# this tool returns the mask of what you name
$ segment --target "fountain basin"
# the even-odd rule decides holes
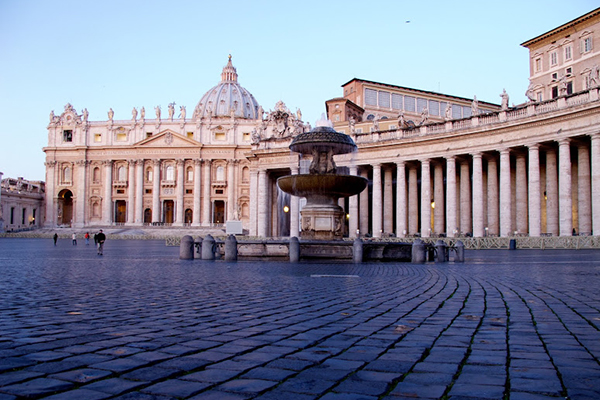
[[[281,190],[292,195],[307,198],[308,203],[331,204],[335,203],[338,199],[352,196],[361,193],[366,187],[368,182],[366,178],[358,176],[350,175],[320,174],[299,174],[280,177],[276,182]]]

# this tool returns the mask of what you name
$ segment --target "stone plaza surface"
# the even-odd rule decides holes
[[[343,264],[240,261],[236,263],[178,260],[178,247],[166,247],[163,241],[109,241],[102,256],[80,239],[77,246],[62,238],[55,247],[50,239],[0,239],[0,400],[28,398],[75,399],[313,399],[336,400],[415,399],[600,399],[600,252],[591,250],[568,251],[504,250],[467,251],[465,264],[431,264],[387,263]]]

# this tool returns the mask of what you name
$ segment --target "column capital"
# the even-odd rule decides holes
[[[425,164],[429,165],[430,161],[430,158],[424,158],[419,160],[423,166],[424,163]]]
[[[471,155],[473,159],[482,159],[483,155],[481,152],[474,152],[476,153],[472,153]]]
[[[202,162],[203,162],[205,166],[209,167],[212,163],[212,160],[208,159],[203,159]]]
[[[161,160],[159,159],[154,159],[153,158],[152,163],[155,167],[159,167],[161,164]]]
[[[593,133],[589,134],[589,135],[592,140],[596,140],[600,139],[600,132],[597,132]]]
[[[52,168],[56,166],[57,164],[57,162],[55,161],[48,161],[44,162],[44,164],[46,167]]]
[[[530,151],[533,150],[539,150],[540,146],[539,143],[534,143],[532,144],[526,145]]]
[[[177,159],[176,162],[177,167],[183,167],[185,163],[185,160],[183,159]]]
[[[510,155],[510,148],[502,148],[504,149],[500,149],[499,152],[502,155]]]
[[[111,160],[103,160],[102,163],[102,165],[109,167],[113,165],[113,161]]]
[[[571,139],[569,138],[563,138],[558,140],[558,145],[561,146],[570,145]]]
[[[194,159],[193,161],[195,166],[201,166],[202,162],[202,160],[200,159]]]
[[[82,166],[84,167],[88,165],[89,165],[90,162],[87,160],[78,160],[74,163],[78,166]]]
[[[140,165],[143,166],[145,162],[145,160],[143,159],[136,159],[135,161],[136,165]]]

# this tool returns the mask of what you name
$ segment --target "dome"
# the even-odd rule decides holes
[[[194,111],[194,118],[217,117],[230,117],[233,109],[235,118],[258,119],[258,111],[259,105],[252,94],[242,87],[237,81],[238,76],[235,68],[232,63],[230,54],[227,65],[223,69],[221,76],[221,82],[206,92],[197,105]]]

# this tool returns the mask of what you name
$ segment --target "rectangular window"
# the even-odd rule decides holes
[[[552,66],[554,66],[558,64],[558,55],[556,51],[555,51],[550,54],[551,67]]]
[[[94,142],[98,143],[101,142],[102,138],[102,134],[98,133],[94,134]]]
[[[193,192],[193,190],[191,189],[186,189],[186,194],[192,194]]]
[[[552,97],[553,99],[558,97],[558,86],[553,86],[551,89]]]
[[[151,194],[152,193],[152,189],[145,189],[145,193],[147,194]]]
[[[193,132],[187,132],[187,136],[189,139],[193,139],[193,134],[194,136]]]
[[[117,194],[124,194],[125,192],[125,190],[123,189],[117,189]]]
[[[363,133],[363,132],[362,128],[356,128],[356,133]]]
[[[25,225],[26,217],[26,210],[24,207],[22,210],[22,220],[21,224],[24,225]]]
[[[573,72],[572,67],[568,67],[570,68],[566,68],[565,72],[567,76],[573,75],[572,74]]]
[[[401,110],[403,105],[402,96],[403,95],[396,94],[392,94],[392,108],[397,110]]]
[[[251,141],[251,133],[249,132],[245,132],[244,131],[242,140],[247,142]]]
[[[12,207],[10,209],[10,224],[14,224],[14,213],[15,209],[16,208]]]
[[[427,99],[419,98],[417,98],[417,112],[420,113],[424,110],[423,109],[427,107]]]
[[[152,136],[152,132],[146,132],[146,138],[148,138]]]
[[[565,60],[571,60],[572,58],[572,47],[569,45],[564,48],[564,54]]]
[[[215,192],[215,194],[222,194],[224,193],[223,189],[216,189]]]
[[[591,36],[583,39],[582,46],[582,52],[584,53],[588,52],[592,50],[592,38]]]
[[[378,103],[379,107],[390,108],[390,92],[380,91],[378,93]]]
[[[224,141],[226,138],[225,132],[215,132],[215,140],[222,141]]]
[[[440,116],[444,116],[445,118],[446,107],[447,109],[447,103],[445,102],[440,102]]]
[[[365,105],[373,106],[377,106],[377,91],[372,89],[365,89]]]
[[[63,133],[63,138],[64,142],[72,142],[73,131],[71,130],[64,130]]]
[[[117,133],[116,137],[116,141],[119,142],[123,142],[127,140],[127,134],[125,133]]]
[[[404,107],[405,111],[412,112],[414,113],[415,111],[415,98],[411,96],[405,96],[404,101]]]
[[[536,93],[537,101],[541,102],[542,100],[543,102],[543,97],[542,92],[538,92]]]
[[[472,113],[471,107],[463,106],[462,108],[463,116],[464,118],[468,118],[471,117],[471,113]]]
[[[536,58],[534,62],[534,70],[535,72],[539,72],[543,69],[542,68],[541,58]]]
[[[569,95],[573,93],[573,82],[571,81],[569,82],[567,82],[567,95]]]
[[[428,108],[429,110],[429,114],[434,116],[438,116],[440,115],[439,110],[440,110],[439,103],[438,101],[430,100],[429,99],[429,104]]]
[[[552,73],[551,76],[552,80],[558,80],[558,73]]]
[[[459,105],[453,104],[452,107],[452,118],[454,119],[458,119],[462,118],[462,107]]]

